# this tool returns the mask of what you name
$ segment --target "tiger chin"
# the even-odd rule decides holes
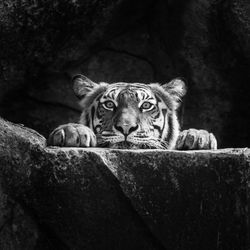
[[[79,99],[82,110],[79,123],[70,123],[62,125],[55,129],[50,135],[48,141],[48,145],[67,147],[103,147],[123,149],[172,149],[183,150],[206,149],[217,149],[217,142],[214,135],[205,130],[188,129],[181,132],[177,116],[177,110],[180,105],[182,97],[186,94],[186,90],[185,83],[179,79],[175,79],[170,82],[161,85],[157,83],[146,84],[140,83],[129,83],[121,82],[110,84],[102,82],[96,83],[82,75],[77,75],[72,78],[74,92]]]

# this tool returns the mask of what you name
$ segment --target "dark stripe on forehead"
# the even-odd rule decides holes
[[[110,86],[125,87],[137,87],[148,88],[148,85],[143,83],[133,83],[121,82],[117,82],[119,83],[114,83],[110,84]]]
[[[115,93],[117,90],[118,89],[112,89],[107,93],[106,97],[113,99],[114,99]]]
[[[154,98],[152,97],[150,97],[146,100],[154,100]]]
[[[154,99],[152,91],[150,87],[146,85],[138,83],[116,83],[109,85],[109,86],[103,96],[104,99],[108,99],[115,100],[118,96],[118,100],[122,100],[124,97],[127,101],[130,98],[137,101],[144,100],[152,100]]]
[[[137,102],[139,99],[138,92],[136,92],[135,95]]]
[[[142,100],[144,100],[146,95],[145,96],[145,92],[140,91],[143,92],[141,94],[142,96]]]
[[[144,91],[144,89],[139,89],[139,91],[141,91],[143,96],[142,100],[148,99],[150,97],[147,92]]]
[[[138,101],[139,99],[139,95],[141,100],[153,100],[154,98],[152,97],[153,93],[148,93],[153,91],[150,88],[142,86],[136,87],[132,86],[127,88],[134,92],[137,98]]]
[[[149,86],[145,84],[139,83],[116,83],[109,85],[111,90],[114,88],[122,90],[123,89],[129,89],[133,91],[140,90],[142,91],[151,90]]]

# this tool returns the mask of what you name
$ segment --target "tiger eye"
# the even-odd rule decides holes
[[[141,106],[141,108],[146,110],[150,109],[153,105],[152,103],[148,102],[144,102]]]
[[[103,106],[107,109],[112,109],[116,106],[115,105],[112,101],[107,101],[103,103]]]

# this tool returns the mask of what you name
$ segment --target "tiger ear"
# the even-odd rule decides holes
[[[174,79],[168,83],[161,85],[162,88],[172,96],[177,103],[179,103],[180,102],[182,97],[186,94],[186,86],[183,80],[177,78],[175,79]]]
[[[88,93],[98,86],[98,84],[92,81],[83,75],[79,74],[77,75],[75,75],[72,79],[73,85],[73,89],[76,96],[80,99],[84,98],[86,95]]]

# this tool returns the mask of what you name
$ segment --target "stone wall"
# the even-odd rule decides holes
[[[46,139],[35,131],[0,119],[0,249],[20,250],[25,249],[158,249],[200,249],[210,250],[219,249],[249,249],[250,187],[250,151],[246,149],[227,149],[215,151],[120,150],[93,148],[68,148],[46,147]]]
[[[164,82],[176,77],[184,77],[188,86],[188,93],[184,101],[180,116],[183,129],[192,127],[210,130],[217,136],[220,147],[244,147],[249,145],[250,137],[248,130],[250,124],[248,95],[250,91],[249,82],[250,34],[249,7],[250,3],[246,0],[179,0],[175,1],[157,0],[121,0],[81,1],[75,0],[33,1],[5,0],[0,2],[0,115],[12,121],[24,124],[37,130],[45,136],[58,124],[79,120],[79,107],[71,89],[70,77],[76,73],[82,73],[95,81]]]

